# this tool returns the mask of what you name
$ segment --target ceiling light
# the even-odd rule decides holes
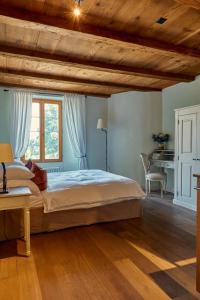
[[[74,14],[76,17],[80,16],[81,12],[80,8],[79,7],[75,7],[77,8],[74,8]]]
[[[82,0],[75,0],[76,4],[76,5],[73,12],[76,17],[79,17],[81,15],[81,11],[80,7],[81,1],[84,1]]]

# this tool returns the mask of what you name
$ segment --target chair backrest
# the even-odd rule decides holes
[[[145,175],[149,172],[150,168],[150,164],[149,157],[147,154],[142,153],[140,154],[140,158],[141,158],[145,173]]]

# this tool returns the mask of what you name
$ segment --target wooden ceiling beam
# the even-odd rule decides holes
[[[7,76],[13,75],[16,77],[24,79],[41,80],[42,80],[54,83],[72,84],[74,85],[75,84],[83,86],[105,87],[106,88],[120,89],[126,91],[161,91],[161,89],[160,88],[156,88],[144,86],[140,86],[128,84],[114,83],[108,82],[94,81],[90,80],[73,78],[69,77],[55,75],[38,73],[23,71],[8,69],[6,69],[0,68],[0,76],[3,75],[9,75]]]
[[[62,89],[60,90],[56,89],[52,87],[53,88],[49,88],[40,86],[37,87],[29,85],[25,85],[13,83],[14,84],[10,83],[2,82],[0,80],[0,87],[7,88],[28,89],[29,91],[38,92],[43,92],[43,91],[51,93],[53,92],[61,94],[68,93],[80,94],[81,95],[97,97],[104,98],[108,98],[112,96],[109,94],[94,93],[90,92],[89,93],[85,92],[80,92],[76,90],[77,91],[67,90]]]
[[[24,9],[1,3],[0,7],[0,22],[11,25],[16,26],[38,30],[45,31],[53,32],[61,35],[68,36],[75,33],[73,32],[81,33],[89,39],[101,41],[105,42],[109,40],[117,42],[126,47],[134,49],[135,47],[140,46],[142,51],[143,48],[153,49],[151,50],[156,52],[160,51],[168,55],[181,55],[185,56],[190,57],[200,58],[200,51],[197,49],[188,48],[183,46],[171,44],[165,42],[147,38],[145,38],[132,34],[125,33],[120,31],[110,30],[106,28],[99,27],[89,24],[82,22],[74,22],[74,17],[66,12],[65,18],[60,18],[43,14],[41,14],[25,10]]]
[[[190,7],[195,9],[200,10],[200,1],[198,0],[174,0],[179,3]]]
[[[4,56],[15,57],[22,59],[26,59],[44,63],[54,64],[64,66],[77,68],[81,69],[92,70],[100,72],[105,72],[109,73],[126,75],[142,77],[148,78],[152,78],[164,80],[168,80],[178,82],[188,82],[193,81],[196,77],[189,75],[172,73],[168,72],[164,72],[142,68],[138,68],[121,65],[112,64],[100,62],[91,61],[68,57],[54,54],[50,54],[42,52],[19,48],[0,45],[0,55]]]

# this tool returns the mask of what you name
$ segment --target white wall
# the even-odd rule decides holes
[[[0,143],[9,143],[10,141],[9,133],[10,129],[9,122],[10,122],[9,118],[10,118],[9,114],[10,106],[10,98],[9,93],[5,91],[2,89],[0,89]]]
[[[114,95],[108,101],[108,129],[109,167],[112,172],[132,178],[138,181],[142,184],[144,184],[144,171],[139,156],[140,152],[149,153],[154,149],[155,145],[152,141],[152,133],[156,133],[160,131],[162,127],[162,96],[161,92],[151,92],[147,93],[137,92],[131,92],[127,93],[123,93]]]
[[[169,148],[174,149],[175,122],[175,116],[174,109],[179,108],[200,104],[200,75],[197,79],[192,82],[188,83],[181,83],[171,87],[164,89],[162,93],[162,100],[163,104],[162,106],[163,126],[162,124],[163,131],[169,133],[170,137]],[[174,188],[174,174],[173,170],[168,170],[168,191],[173,192]]]
[[[200,104],[200,75],[195,81],[188,83],[181,83],[171,87],[164,89],[162,93],[163,103],[163,109],[162,113],[163,117],[163,131],[165,131],[169,133],[171,137],[171,140],[169,144],[169,147],[174,148],[174,144],[175,122],[175,116],[174,109],[193,105]]]
[[[107,104],[108,100],[104,98],[88,97],[87,96],[86,105],[86,117],[87,139],[87,149],[89,168],[96,169],[105,169],[106,155],[105,134],[101,131],[96,129],[97,125],[97,122],[98,118],[102,118],[106,120],[107,120]]]

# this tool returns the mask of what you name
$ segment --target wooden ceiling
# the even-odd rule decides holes
[[[74,18],[73,11],[75,4],[74,0],[1,0],[0,11],[0,86],[9,86],[67,92],[73,92],[108,97],[112,94],[134,90],[149,91],[157,91],[180,82],[190,82],[200,73],[200,0],[167,0],[163,1],[157,0],[84,0],[81,5],[82,15],[78,18]],[[162,25],[155,22],[162,16],[167,21]]]

